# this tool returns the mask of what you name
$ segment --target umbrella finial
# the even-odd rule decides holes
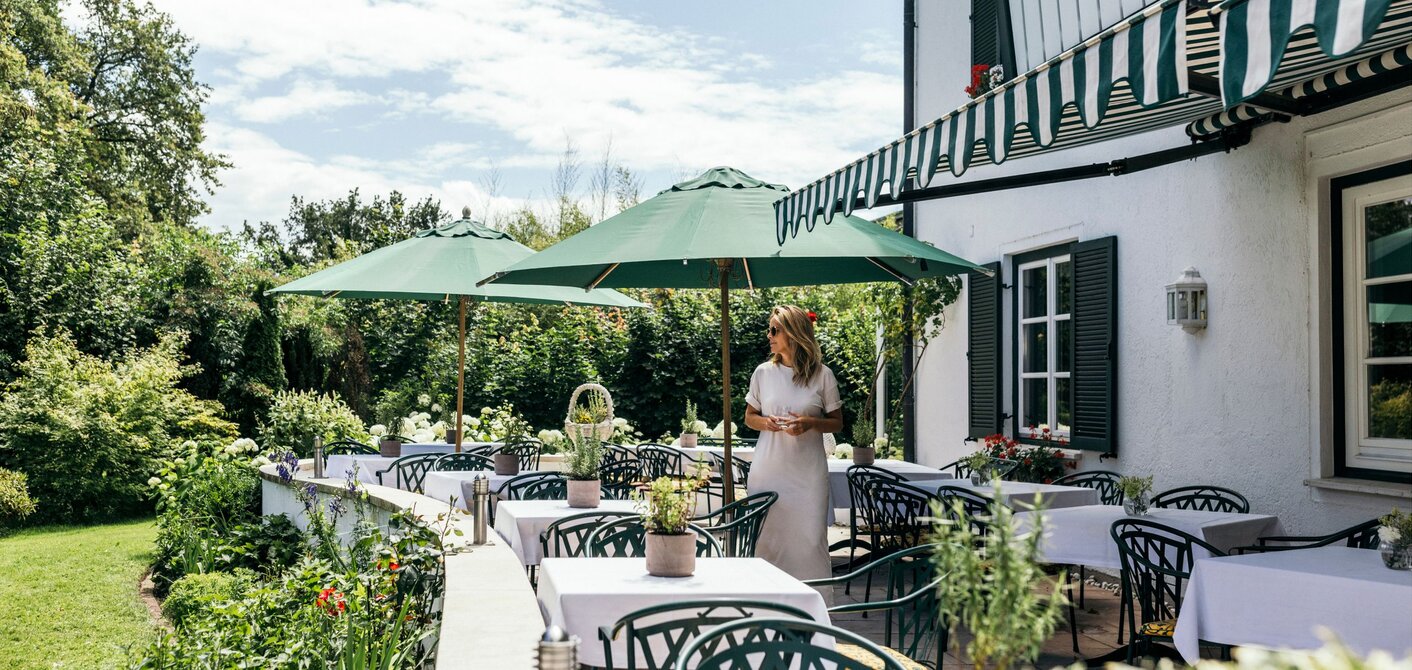
[[[462,211],[462,218],[467,219],[471,218],[471,213],[472,211],[470,206],[463,206]]]

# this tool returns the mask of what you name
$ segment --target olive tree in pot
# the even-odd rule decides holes
[[[695,509],[696,493],[702,482],[702,478],[679,478],[661,477],[652,482],[646,489],[635,494],[638,510],[646,530],[645,545],[647,570],[650,575],[662,577],[686,577],[693,575],[695,567],[697,535],[690,526],[690,520]]]
[[[567,440],[567,445],[563,453],[563,466],[567,480],[567,493],[568,505],[573,508],[596,508],[600,505],[601,495],[600,470],[603,453],[602,443],[595,434],[589,432]]]

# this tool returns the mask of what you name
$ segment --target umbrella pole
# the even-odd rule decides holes
[[[730,320],[729,283],[732,259],[718,259],[721,310],[722,356],[723,390],[722,394],[723,410],[723,450],[724,454],[722,470],[723,496],[723,505],[730,504],[734,499],[731,418]]]
[[[455,452],[459,454],[462,450],[463,434],[463,415],[465,355],[467,296],[461,295],[458,302],[459,322],[458,375],[458,382],[456,412],[456,435]]]

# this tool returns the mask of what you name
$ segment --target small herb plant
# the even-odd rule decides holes
[[[1126,498],[1131,499],[1135,499],[1142,497],[1151,492],[1153,483],[1153,477],[1124,476],[1120,478],[1118,485]]]
[[[681,422],[681,433],[684,435],[699,435],[700,430],[698,423],[697,406],[690,400],[686,400],[684,417]]]
[[[651,482],[645,489],[634,493],[637,509],[642,521],[648,532],[659,534],[678,535],[686,533],[695,509],[696,493],[704,481],[698,469],[696,477],[680,478],[661,477]]]
[[[1381,526],[1378,531],[1380,541],[1396,549],[1406,549],[1412,546],[1412,514],[1395,509],[1379,519]]]
[[[584,394],[571,413],[572,422],[580,424],[596,424],[606,421],[608,417],[608,411],[606,401],[602,396],[597,393],[590,392]]]
[[[853,425],[852,430],[853,447],[868,447],[873,446],[875,434],[873,421],[869,418],[860,416]]]
[[[596,435],[590,432],[567,440],[563,455],[564,470],[569,479],[583,481],[599,480],[603,451],[602,443]]]
[[[961,463],[972,472],[983,473],[991,467],[991,456],[984,451],[977,451],[962,459]]]

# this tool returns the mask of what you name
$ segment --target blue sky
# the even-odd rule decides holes
[[[198,43],[197,75],[213,89],[207,106],[209,147],[233,160],[203,222],[214,228],[238,227],[245,220],[280,220],[292,195],[313,199],[336,197],[357,186],[368,196],[398,189],[412,198],[437,197],[449,211],[468,205],[486,220],[524,205],[545,209],[553,169],[571,139],[585,164],[577,195],[588,203],[589,170],[611,142],[613,159],[642,176],[644,197],[714,165],[729,164],[763,178],[797,187],[896,137],[901,125],[901,2],[694,2],[559,0],[549,1],[419,0],[405,3],[350,0],[246,0],[236,3],[193,0],[155,1]],[[499,173],[498,189],[487,177]]]

